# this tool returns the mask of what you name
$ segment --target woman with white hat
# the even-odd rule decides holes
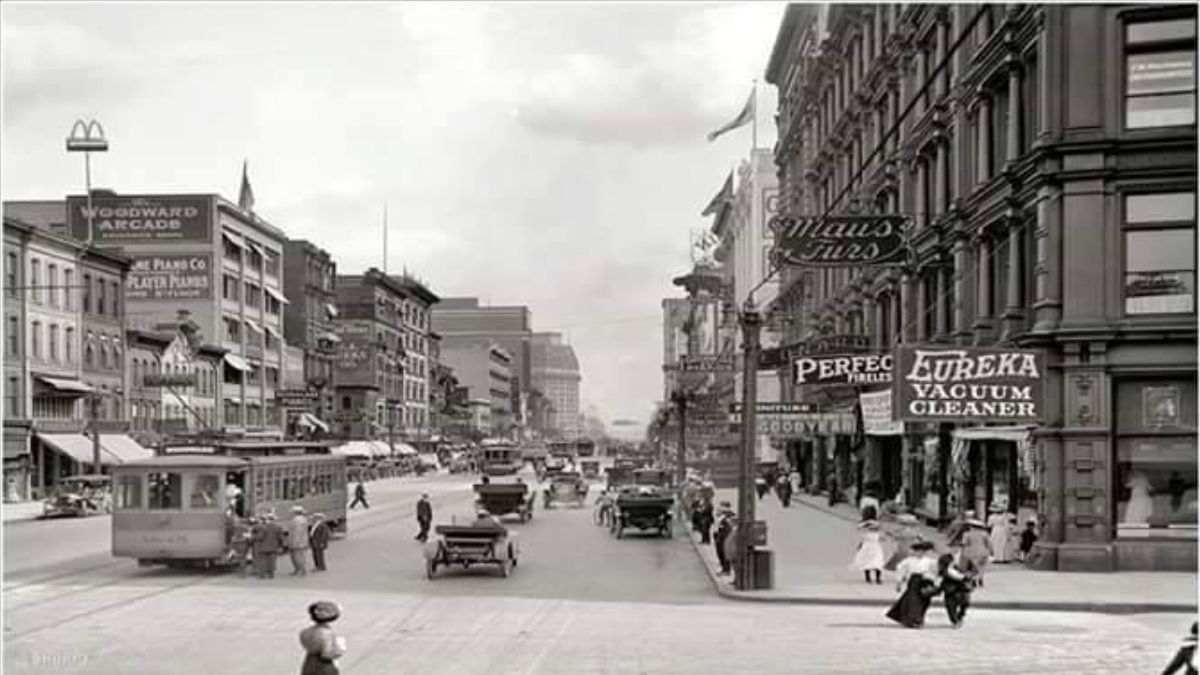
[[[993,553],[992,544],[987,525],[978,519],[972,518],[966,521],[967,530],[962,536],[962,558],[969,571],[975,571],[977,584],[983,586],[985,569]]]
[[[1011,530],[1008,514],[1000,503],[992,503],[990,510],[990,514],[987,521],[987,525],[990,535],[991,549],[993,553],[992,562],[999,563],[1006,563],[1010,561],[1008,553]]]

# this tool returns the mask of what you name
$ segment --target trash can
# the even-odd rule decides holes
[[[762,590],[774,588],[774,553],[772,549],[766,548],[754,548],[752,551],[753,577],[755,590]]]

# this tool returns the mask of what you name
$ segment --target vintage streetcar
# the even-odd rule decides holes
[[[232,441],[213,443],[207,452],[176,452],[123,464],[112,468],[113,502],[113,556],[135,558],[140,565],[207,566],[223,564],[228,558],[233,519],[272,513],[286,521],[293,506],[302,505],[307,513],[323,513],[333,532],[346,533],[347,482],[345,457],[330,454],[328,444],[308,442]]]

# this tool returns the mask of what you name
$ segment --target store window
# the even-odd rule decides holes
[[[1144,128],[1194,124],[1196,120],[1196,77],[1195,73],[1196,51],[1196,26],[1194,9],[1190,9],[1192,15],[1130,22],[1125,27],[1125,127],[1130,128]]]
[[[1196,379],[1147,378],[1117,382],[1117,416],[1118,430],[1115,484],[1115,531],[1119,538],[1196,538],[1197,520],[1197,486]]]
[[[1195,237],[1196,197],[1193,191],[1149,194],[1130,194],[1125,197],[1124,265],[1124,301],[1126,314],[1162,314],[1193,313],[1195,309],[1195,291],[1196,247]]]

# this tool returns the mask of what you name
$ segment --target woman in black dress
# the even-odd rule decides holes
[[[897,565],[898,578],[897,589],[904,591],[887,612],[885,616],[906,627],[919,628],[923,626],[925,615],[932,599],[937,593],[937,560],[930,555],[934,547],[933,542],[917,541],[911,547],[912,554]]]

